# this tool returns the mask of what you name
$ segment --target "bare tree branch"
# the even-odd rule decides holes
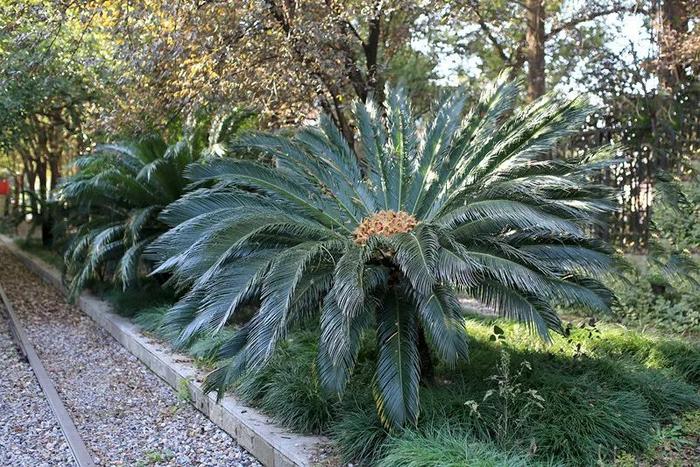
[[[474,13],[477,19],[477,22],[480,28],[485,34],[496,50],[502,60],[512,66],[511,58],[505,52],[505,50],[493,33],[481,14],[479,7],[478,1],[473,0],[468,2],[470,8]]]
[[[644,9],[637,5],[631,6],[616,5],[616,6],[600,10],[592,11],[567,21],[554,26],[549,33],[545,34],[545,40],[550,38],[565,30],[569,30],[583,23],[605,16],[617,13],[627,12],[630,13],[644,13]]]

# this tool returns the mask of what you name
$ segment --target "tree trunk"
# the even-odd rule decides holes
[[[381,12],[377,12],[375,17],[370,20],[368,25],[369,29],[367,39],[363,44],[363,49],[365,56],[367,72],[366,88],[366,92],[364,96],[360,96],[365,102],[371,94],[377,104],[381,105],[384,100],[383,80],[380,74],[378,60],[379,49],[381,42]]]
[[[55,189],[61,176],[61,169],[60,158],[61,160],[60,154],[53,154],[49,156],[50,183],[49,189],[52,191]]]
[[[43,160],[38,166],[39,190],[38,194],[39,202],[33,202],[33,216],[38,216],[41,224],[42,245],[47,248],[51,247],[53,243],[53,219],[50,213],[47,202],[48,198],[48,164]]]
[[[24,174],[20,175],[14,175],[14,183],[12,188],[13,204],[13,210],[16,211],[19,209],[21,200],[20,197],[23,190]]]
[[[6,217],[10,214],[10,212],[11,194],[8,192],[6,196],[4,197],[3,216]]]
[[[544,26],[545,16],[543,0],[526,0],[525,4],[526,12],[526,57],[528,68],[527,74],[528,88],[528,100],[532,101],[543,95],[545,91],[545,33]]]
[[[659,41],[661,57],[659,61],[658,72],[658,76],[661,86],[668,90],[674,89],[677,84],[682,82],[687,78],[683,64],[674,58],[675,52],[673,49],[678,42],[678,36],[688,33],[688,14],[687,5],[685,0],[663,0],[660,11],[660,22]]]
[[[53,219],[50,213],[47,213],[42,217],[41,232],[42,247],[49,249],[53,246]]]

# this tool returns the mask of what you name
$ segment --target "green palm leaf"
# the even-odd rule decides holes
[[[376,396],[379,415],[385,424],[399,428],[407,424],[415,424],[418,418],[419,410],[418,384],[420,379],[415,310],[400,299],[398,295],[392,292],[385,297],[386,303],[382,312],[377,315],[377,343],[379,351],[376,374]]]
[[[124,144],[109,144],[98,146],[93,153],[79,158],[74,164],[75,174],[62,180],[57,191],[57,199],[68,208],[69,216],[66,221],[68,229],[77,231],[75,239],[69,243],[65,256],[67,280],[73,297],[99,274],[102,278],[120,282],[124,288],[137,284],[141,272],[147,270],[145,253],[154,239],[167,230],[167,225],[157,219],[163,207],[180,198],[189,182],[184,177],[185,167],[200,156],[193,152],[192,141],[186,137],[169,147],[159,135]],[[86,234],[85,226],[89,226],[90,232]]]

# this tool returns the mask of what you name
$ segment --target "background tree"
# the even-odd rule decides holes
[[[95,104],[107,82],[105,71],[103,50],[89,29],[84,26],[84,19],[72,13],[65,7],[48,2],[2,3],[0,10],[3,26],[0,30],[0,75],[3,85],[0,89],[0,149],[12,160],[21,160],[22,174],[15,181],[16,193],[28,192],[27,202],[34,216],[42,219],[42,230],[46,241],[50,241],[51,220],[44,208],[49,191],[54,188],[61,175],[61,166],[88,144],[85,122],[95,110]]]
[[[462,0],[451,5],[449,14],[444,15],[449,27],[443,31],[443,39],[457,54],[472,55],[478,58],[481,73],[488,77],[493,76],[505,67],[510,67],[515,75],[524,74],[527,78],[527,97],[530,101],[542,95],[564,76],[569,75],[580,61],[585,61],[589,52],[602,48],[607,27],[605,23],[612,15],[644,11],[644,5],[636,1],[615,1],[599,0],[582,3],[557,0],[528,0],[524,1],[500,0],[485,2],[474,0]]]
[[[384,81],[402,67],[395,61],[420,60],[421,53],[409,47],[415,21],[432,10],[420,2],[361,0],[347,2],[311,0],[304,1],[274,0],[234,2],[193,2],[179,0],[172,2],[119,2],[109,14],[114,15],[115,34],[123,38],[117,52],[128,68],[122,81],[129,93],[118,112],[128,109],[131,117],[133,110],[146,106],[165,110],[161,113],[167,119],[185,109],[218,108],[233,100],[258,107],[268,124],[275,126],[297,123],[315,116],[317,109],[326,110],[347,137],[351,135],[347,105],[353,97],[365,101],[371,94],[381,101]]]
[[[700,7],[697,3],[686,0],[664,0],[657,11],[657,22],[659,51],[657,72],[661,86],[668,90],[673,90],[677,85],[682,84],[691,76],[697,76],[700,71],[700,34],[697,29],[697,22],[700,16]],[[690,28],[691,19],[696,22],[695,30]]]

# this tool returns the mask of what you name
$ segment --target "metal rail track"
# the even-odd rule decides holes
[[[11,333],[18,344],[21,351],[27,359],[39,384],[43,391],[51,409],[55,416],[60,426],[78,467],[95,467],[92,457],[77,429],[71,417],[57,392],[53,383],[34,348],[29,341],[21,324],[15,313],[11,303],[0,283],[0,299],[7,313]]]

